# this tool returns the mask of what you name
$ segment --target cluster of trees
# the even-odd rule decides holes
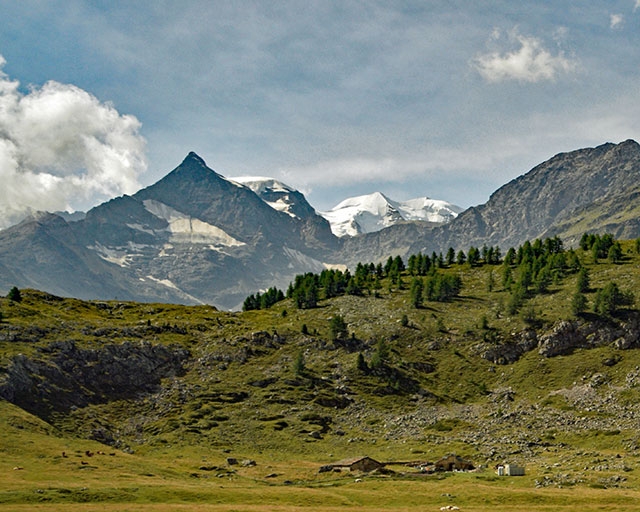
[[[585,251],[589,251],[592,253],[595,263],[599,259],[607,259],[613,263],[619,263],[622,259],[623,254],[620,243],[610,234],[601,235],[584,233],[580,241],[580,247]]]
[[[511,293],[506,307],[509,314],[515,314],[523,304],[526,298],[536,294],[546,293],[552,283],[558,283],[567,274],[577,272],[582,266],[579,258],[574,250],[565,251],[561,240],[556,237],[543,240],[537,239],[532,242],[527,241],[516,249],[510,248],[505,255],[502,265],[502,287]]]
[[[633,305],[635,301],[634,294],[630,291],[625,292],[621,291],[615,282],[609,282],[601,289],[596,294],[593,307],[595,313],[605,316],[610,316],[615,314],[621,307]]]
[[[463,250],[458,250],[457,254],[453,248],[449,248],[445,255],[441,253],[437,254],[434,251],[431,256],[420,253],[416,254],[410,256],[407,263],[407,272],[413,276],[425,276],[435,269],[451,267],[454,264],[476,266],[484,264],[495,265],[501,264],[502,256],[499,247],[488,246],[484,245],[481,249],[473,246],[469,248],[466,254]]]
[[[284,300],[285,296],[283,292],[275,287],[271,287],[263,294],[258,292],[249,296],[244,300],[243,307],[244,312],[245,311],[265,309],[269,308],[276,303],[282,300]]]
[[[319,299],[319,283],[318,285],[319,276],[312,273],[307,273],[302,275],[297,275],[293,283],[291,283],[287,292],[287,297],[293,299],[298,309],[311,309],[316,307]]]
[[[611,281],[596,292],[592,308],[593,312],[599,315],[607,317],[613,316],[622,308],[626,306],[632,306],[635,302],[635,297],[632,291],[621,291],[617,283]],[[588,301],[585,294],[591,291],[589,272],[585,266],[579,270],[576,282],[576,288],[571,302],[572,312],[576,315],[586,312],[588,308]],[[610,247],[614,247],[618,242],[614,241]]]
[[[425,300],[432,301],[446,302],[459,295],[462,288],[462,278],[458,275],[441,273],[439,272],[432,272],[429,276],[423,279],[418,277],[413,278],[410,287],[410,292],[411,302],[414,307],[419,308],[422,306]]]
[[[343,271],[336,269],[325,269],[320,274],[308,273],[296,276],[287,291],[287,298],[291,298],[299,309],[308,309],[315,308],[319,300],[345,295],[362,295],[366,292],[376,291],[381,288],[380,280],[386,277],[400,281],[400,274],[405,269],[401,257],[391,258],[387,265],[369,263],[369,264],[358,263],[353,274],[348,270]]]

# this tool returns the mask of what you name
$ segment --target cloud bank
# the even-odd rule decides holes
[[[25,93],[21,91],[19,82],[10,79],[4,72],[5,59],[0,54],[0,184],[0,229],[20,220],[27,214],[35,210],[70,210],[86,208],[105,198],[124,193],[132,193],[139,188],[138,175],[146,169],[145,142],[139,133],[140,123],[134,116],[120,115],[112,105],[104,103],[80,88],[51,81],[38,88],[32,87]]]
[[[510,42],[519,46],[516,50],[501,53],[497,51],[478,56],[474,61],[473,64],[482,77],[489,82],[499,82],[507,80],[514,80],[530,83],[553,80],[561,73],[568,73],[574,71],[577,67],[576,63],[566,57],[561,53],[554,55],[546,49],[538,38],[524,36],[513,30],[509,37]],[[493,37],[498,39],[500,34],[494,31]]]

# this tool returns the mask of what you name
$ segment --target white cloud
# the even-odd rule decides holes
[[[138,175],[146,169],[145,142],[139,133],[140,123],[134,116],[120,115],[110,103],[103,103],[87,92],[77,87],[50,81],[39,88],[32,86],[26,94],[20,91],[19,82],[11,80],[1,69],[7,61],[0,55],[0,184],[0,229],[14,222],[33,210],[69,210],[88,207],[97,200],[124,193],[132,193],[139,188]]]
[[[634,11],[638,9],[639,7],[640,9],[640,0],[636,0],[634,8]]]
[[[610,28],[612,29],[616,29],[621,28],[622,25],[624,21],[624,19],[623,15],[619,14],[611,14],[610,17]]]
[[[519,46],[514,50],[501,53],[497,51],[477,56],[472,63],[484,79],[490,82],[498,82],[506,80],[516,80],[522,82],[538,82],[546,80],[554,80],[559,73],[568,73],[574,71],[577,67],[575,62],[565,57],[561,51],[556,56],[545,48],[539,39],[522,35],[515,31],[509,35],[510,43],[514,43]],[[495,30],[492,36],[496,40]]]

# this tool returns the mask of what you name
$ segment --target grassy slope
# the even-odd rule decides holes
[[[154,510],[173,509],[178,504],[208,503],[213,510],[311,508],[328,510],[359,506],[370,510],[403,509],[454,504],[469,510],[487,510],[502,503],[529,509],[621,509],[637,501],[638,477],[637,416],[617,415],[625,407],[635,412],[639,391],[624,382],[640,363],[637,350],[619,351],[607,346],[548,359],[532,351],[512,365],[496,366],[478,357],[473,348],[486,334],[507,336],[526,327],[520,316],[509,317],[501,311],[508,297],[498,284],[488,293],[489,271],[499,283],[498,268],[458,269],[455,265],[450,271],[463,272],[463,297],[449,304],[430,303],[418,310],[409,307],[408,291],[382,289],[381,297],[343,297],[322,303],[320,309],[298,312],[287,300],[268,311],[241,313],[216,312],[213,308],[121,303],[97,304],[68,299],[61,300],[36,292],[25,292],[22,304],[2,302],[3,328],[40,327],[46,332],[39,342],[0,342],[0,358],[3,368],[17,352],[38,358],[37,347],[56,340],[75,340],[79,346],[95,347],[132,338],[94,335],[98,329],[170,324],[185,329],[186,334],[165,331],[148,340],[154,343],[179,344],[190,349],[193,357],[185,377],[166,382],[162,393],[132,401],[93,405],[56,418],[49,425],[8,403],[0,403],[0,489],[0,502],[7,511],[49,502],[49,509],[85,502],[99,505],[77,505],[79,510],[126,510],[128,502]],[[367,477],[357,485],[348,473],[317,474],[318,465],[363,454],[385,461],[434,460],[452,451],[489,466],[503,461],[527,464],[527,477],[498,480],[490,469],[481,473],[423,477]],[[417,388],[395,392],[384,377],[360,374],[355,368],[356,352],[333,347],[327,336],[330,317],[341,313],[368,360],[378,339],[387,339],[392,350],[389,365]],[[640,259],[627,246],[628,259],[621,265],[598,264],[590,267],[593,289],[613,279],[624,289],[638,289]],[[570,276],[548,294],[530,300],[546,325],[571,317],[568,306],[575,278]],[[85,439],[95,426],[110,428],[133,454]],[[277,332],[283,340],[268,346],[251,340],[253,331]],[[228,466],[224,460],[228,457],[257,460],[256,467]],[[307,371],[300,377],[293,373],[293,360],[302,351]],[[588,385],[595,374],[605,374],[608,384],[597,388]],[[418,371],[416,363],[433,365],[435,372]],[[329,406],[347,398],[351,401],[345,409]],[[614,394],[618,409],[607,405],[607,396]],[[409,328],[399,324],[404,313],[410,318]],[[86,458],[85,450],[108,453]],[[602,364],[613,357],[620,360],[613,367]],[[481,329],[481,317],[487,318],[490,329]],[[234,392],[248,394],[234,403]],[[304,323],[313,335],[300,334]],[[394,465],[396,471],[411,471]]]

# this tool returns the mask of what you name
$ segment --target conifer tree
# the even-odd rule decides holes
[[[17,302],[21,302],[22,298],[20,290],[15,286],[10,289],[10,290],[7,295],[7,297],[10,301]]]
[[[421,278],[413,278],[410,287],[410,293],[411,303],[414,308],[420,308],[423,303],[423,291],[424,287],[423,282]]]

